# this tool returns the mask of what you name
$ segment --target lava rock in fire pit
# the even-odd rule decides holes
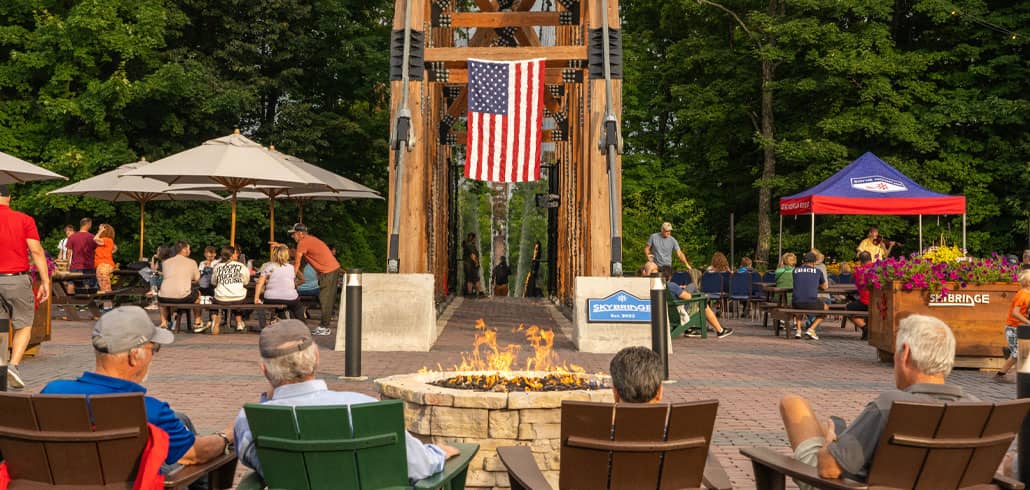
[[[552,373],[539,377],[517,376],[511,377],[500,374],[476,374],[455,376],[431,382],[432,385],[448,388],[479,391],[508,392],[521,391],[563,391],[588,389],[593,390],[609,388],[603,381],[569,373]]]

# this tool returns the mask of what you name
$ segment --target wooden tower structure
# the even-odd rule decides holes
[[[438,296],[448,293],[449,278],[457,273],[452,257],[460,253],[460,237],[454,236],[458,181],[463,174],[468,70],[468,58],[502,61],[546,58],[545,129],[543,143],[553,150],[545,160],[542,178],[548,178],[560,206],[551,214],[556,234],[549,246],[555,257],[552,290],[562,301],[570,297],[575,277],[611,275],[616,256],[621,263],[621,230],[621,157],[599,142],[605,138],[605,120],[613,121],[616,131],[621,113],[622,52],[617,0],[538,0],[475,0],[470,11],[459,11],[457,0],[396,0],[391,49],[391,83],[392,133],[390,161],[389,226],[391,237],[389,268],[402,273],[434,273]],[[607,31],[608,49],[602,44]],[[606,55],[610,70],[604,70]]]

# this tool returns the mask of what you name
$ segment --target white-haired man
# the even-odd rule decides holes
[[[373,398],[359,393],[330,391],[324,380],[316,379],[319,356],[318,346],[314,344],[308,327],[299,320],[292,319],[280,321],[277,325],[263,329],[258,340],[261,357],[260,370],[272,386],[271,397],[262,394],[261,403],[272,405],[298,406],[346,405],[378,401]],[[420,480],[442,470],[446,459],[459,453],[458,449],[444,444],[424,444],[406,432],[406,450],[409,480]],[[237,455],[240,461],[260,474],[262,470],[245,412],[241,409],[236,419],[234,429]]]
[[[977,401],[975,397],[963,393],[961,387],[944,383],[954,364],[956,343],[950,328],[940,319],[923,315],[910,315],[899,323],[894,360],[894,376],[897,389],[882,393],[865,407],[855,420],[838,434],[834,422],[820,423],[807,400],[799,396],[787,396],[781,402],[780,411],[795,459],[818,468],[820,476],[826,478],[846,478],[864,481],[889,415],[892,404],[896,401],[935,402]],[[812,488],[799,483],[800,488]]]

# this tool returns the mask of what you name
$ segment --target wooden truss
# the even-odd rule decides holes
[[[458,11],[456,0],[395,0],[394,45],[403,41],[406,1],[412,2],[410,22],[422,64],[412,66],[411,79],[406,88],[395,73],[391,78],[392,115],[396,117],[403,89],[407,89],[414,143],[404,158],[400,198],[399,259],[401,273],[434,273],[438,295],[448,294],[448,276],[458,273],[449,258],[461,244],[447,233],[456,208],[456,178],[462,175],[459,158],[465,139],[462,122],[467,112],[467,59],[472,58],[499,60],[546,58],[545,117],[554,120],[554,129],[545,131],[543,142],[555,144],[553,153],[545,155],[545,164],[553,164],[547,177],[558,181],[557,243],[549,244],[557,253],[556,295],[563,300],[570,300],[575,276],[608,276],[611,257],[608,175],[606,157],[597,149],[605,108],[605,79],[599,75],[591,39],[596,37],[599,46],[602,21],[617,35],[619,27],[618,0],[607,0],[608,12],[601,12],[601,0],[558,0],[553,11],[532,11],[537,0],[474,0],[476,11]],[[613,57],[613,112],[621,119],[621,63],[616,71]],[[395,154],[390,154],[389,227],[393,227]],[[548,29],[546,46],[535,28],[543,26]],[[616,158],[615,174],[621,177],[621,158]],[[394,48],[394,67],[401,66]],[[621,179],[616,182],[617,193],[621,192]]]

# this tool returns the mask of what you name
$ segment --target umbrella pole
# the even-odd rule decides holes
[[[237,189],[233,189],[231,197],[231,227],[230,246],[235,246],[236,226],[237,204]]]
[[[139,204],[140,204],[140,244],[139,259],[143,261],[144,253],[144,226],[145,228],[144,220],[144,216],[145,202],[141,200]]]
[[[272,244],[275,240],[275,231],[274,233],[275,225],[275,199],[271,197],[269,201],[270,217],[270,244],[269,242],[270,250],[270,259],[271,257]]]
[[[299,200],[298,201],[298,222],[302,224],[303,224],[303,201]]]

